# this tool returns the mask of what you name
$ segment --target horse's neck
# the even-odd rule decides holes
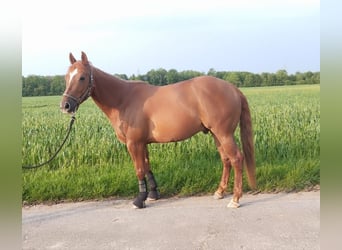
[[[94,82],[94,89],[92,97],[95,102],[108,117],[110,114],[113,110],[119,111],[121,107],[129,88],[129,84],[118,78],[104,72],[98,69],[94,68],[93,70]]]

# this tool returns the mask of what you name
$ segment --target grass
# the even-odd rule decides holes
[[[301,190],[320,183],[320,85],[302,85],[300,86],[250,88],[242,89],[249,100],[253,121],[257,168],[258,189],[263,192]],[[138,191],[137,181],[132,163],[125,146],[118,141],[107,119],[90,99],[80,107],[74,127],[69,139],[57,158],[47,166],[36,170],[22,170],[23,185],[22,200],[26,203],[33,203],[50,201],[96,199],[114,196],[121,197],[133,197]],[[220,159],[211,136],[200,133],[185,141],[165,144],[149,144],[151,164],[162,196],[207,194],[214,192],[220,180],[222,168]],[[22,101],[23,165],[34,164],[48,159],[54,152],[64,138],[70,118],[59,111],[60,97],[24,97]],[[244,191],[249,190],[246,179],[244,178]],[[229,191],[233,190],[233,177],[229,184]],[[236,136],[239,142],[238,130]]]

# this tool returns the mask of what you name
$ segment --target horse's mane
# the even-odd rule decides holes
[[[93,69],[102,74],[107,78],[111,79],[112,80],[114,79],[121,82],[129,84],[149,84],[148,82],[141,80],[127,80],[123,79],[116,75],[108,73],[100,69],[93,66],[92,67]]]

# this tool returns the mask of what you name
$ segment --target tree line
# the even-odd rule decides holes
[[[309,71],[304,73],[298,72],[294,74],[288,74],[286,70],[283,69],[279,70],[275,73],[265,73],[257,74],[248,72],[228,71],[216,71],[215,69],[211,69],[206,73],[192,70],[178,71],[174,69],[166,70],[162,68],[157,69],[153,69],[142,75],[132,75],[128,77],[126,74],[113,74],[125,80],[139,80],[146,81],[153,85],[160,86],[166,85],[185,80],[198,76],[207,75],[216,77],[232,83],[238,87],[251,87],[274,86],[310,84],[320,84],[320,72],[313,72]],[[53,76],[46,76],[30,75],[26,77],[22,76],[22,96],[38,96],[61,95],[65,88],[65,83],[64,76],[59,75]]]

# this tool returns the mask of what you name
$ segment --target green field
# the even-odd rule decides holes
[[[301,190],[320,184],[320,85],[301,85],[299,86],[251,88],[242,89],[249,101],[253,120],[257,171],[258,190],[264,192]],[[34,170],[23,170],[22,177],[23,190],[22,195],[23,202],[28,203],[51,201],[95,199],[114,196],[133,197],[138,191],[137,181],[132,163],[125,146],[118,141],[108,120],[92,101],[88,100],[80,107],[70,138],[56,159],[47,166]],[[175,195],[189,195],[214,193],[220,180],[222,168],[220,159],[211,136],[201,133],[183,142],[149,145],[151,165],[163,197]],[[64,138],[71,117],[60,112],[59,107],[60,97],[24,97],[22,101],[22,165],[34,164],[48,159],[54,152]],[[246,179],[244,177],[244,190],[249,191]],[[232,191],[233,179],[231,178],[228,192]],[[240,138],[237,130],[236,137]]]

